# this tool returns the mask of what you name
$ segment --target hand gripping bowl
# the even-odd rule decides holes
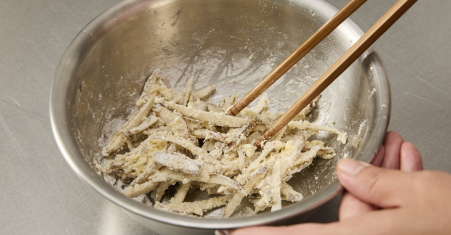
[[[242,96],[323,24],[338,11],[322,0],[213,0],[126,0],[97,16],[78,34],[66,50],[57,68],[50,98],[51,123],[56,141],[65,159],[77,175],[108,199],[123,208],[125,212],[145,226],[161,234],[212,234],[214,229],[228,229],[246,226],[269,224],[287,224],[304,220],[318,207],[338,194],[341,189],[335,174],[335,166],[339,158],[348,157],[369,163],[382,141],[389,122],[390,108],[390,88],[383,64],[374,50],[368,50],[340,77],[324,92],[317,109],[312,115],[311,120],[317,123],[337,128],[348,133],[347,145],[340,144],[331,137],[320,133],[319,137],[336,149],[337,157],[331,160],[318,159],[309,167],[294,177],[289,183],[297,190],[304,194],[305,199],[298,203],[284,206],[282,210],[248,217],[224,219],[210,219],[190,217],[163,212],[126,197],[107,183],[94,170],[93,159],[101,158],[101,148],[110,134],[134,112],[134,104],[140,93],[147,77],[157,68],[162,69],[172,87],[182,87],[191,75],[195,76],[194,88],[200,88],[214,82],[218,88],[211,102],[218,102],[223,96],[236,92]],[[362,31],[351,21],[347,20],[267,91],[272,102],[272,112],[282,111],[291,104],[336,60],[362,35]]]

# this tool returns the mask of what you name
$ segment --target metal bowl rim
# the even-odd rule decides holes
[[[221,220],[188,217],[164,212],[146,206],[127,197],[113,188],[99,177],[84,159],[76,143],[68,140],[73,134],[66,122],[65,112],[68,108],[64,99],[68,89],[67,84],[70,77],[64,74],[65,67],[70,61],[70,55],[79,49],[85,40],[85,34],[116,14],[128,6],[143,0],[125,0],[98,15],[81,30],[70,44],[63,55],[57,67],[54,80],[52,85],[49,104],[51,125],[55,140],[64,158],[75,173],[79,177],[107,199],[127,210],[138,215],[161,222],[179,226],[204,229],[226,229],[249,226],[268,224],[284,220],[314,209],[331,199],[341,192],[342,188],[337,179],[314,196],[275,212],[262,214],[250,217],[225,219]],[[377,122],[374,130],[368,137],[377,140],[370,143],[356,158],[361,161],[370,162],[382,142],[389,123],[391,106],[390,87],[385,67],[374,49],[369,49],[363,56],[364,57],[374,53],[376,58],[373,62],[379,70],[375,71],[380,79],[377,80],[379,87],[377,91],[378,103],[387,107],[379,113],[377,119],[381,121]],[[323,0],[317,0],[315,10],[319,11],[330,19],[338,10]],[[363,34],[362,30],[353,22],[349,19],[339,27],[346,27],[355,35],[345,35],[356,41]],[[384,115],[386,122],[382,121]]]

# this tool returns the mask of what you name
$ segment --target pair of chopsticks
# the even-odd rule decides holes
[[[305,92],[263,135],[254,145],[258,147],[265,141],[271,138],[281,130],[285,126],[301,111],[339,76],[356,60],[414,4],[418,0],[399,0],[396,4],[379,19],[350,49],[346,52]],[[259,96],[309,52],[363,4],[368,0],[352,0],[342,9],[298,48],[250,91],[226,113],[233,116],[237,114]]]

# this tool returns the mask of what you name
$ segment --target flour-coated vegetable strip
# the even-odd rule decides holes
[[[125,195],[131,198],[136,197],[140,195],[148,193],[153,190],[157,187],[159,183],[153,182],[154,181],[150,181],[140,184],[136,184],[133,186],[128,187],[124,192]]]
[[[184,90],[183,90],[181,102],[180,104],[184,106],[186,106],[188,102],[190,96],[193,83],[194,77],[195,76],[191,76],[188,80]]]
[[[210,156],[207,152],[200,148],[195,145],[192,141],[178,137],[172,136],[157,136],[152,138],[157,139],[159,139],[171,142],[183,147],[190,151],[191,151],[191,153],[198,156],[208,162],[220,165],[222,164],[217,160]]]
[[[255,124],[255,122],[250,122],[252,123],[247,124],[240,128],[239,127],[239,131],[234,135],[233,134],[232,141],[225,147],[224,152],[225,153],[227,153],[234,150],[240,145],[241,141],[245,139],[252,129]]]
[[[156,203],[155,208],[165,211],[179,214],[184,215],[195,215],[202,216],[206,211],[225,205],[232,197],[228,195],[224,195],[226,196],[215,197],[204,200],[192,202],[166,203]]]
[[[140,125],[129,130],[130,133],[132,134],[136,134],[141,132],[145,130],[154,124],[160,119],[155,116],[151,115],[150,117],[145,119]]]
[[[171,129],[175,136],[179,136],[185,138],[189,138],[189,134],[187,125],[181,114],[173,112],[169,110],[165,107],[161,105],[156,105],[155,109],[154,110],[155,114],[167,125],[171,127]]]
[[[120,168],[123,173],[132,177],[135,178],[143,174],[148,174],[145,172],[151,172],[154,167],[156,166],[152,158],[153,152],[157,151],[157,150],[162,148],[166,145],[166,141],[156,140],[149,138],[144,141],[136,148],[131,151],[124,154],[117,154],[114,160],[111,164],[107,164],[105,168],[106,172],[109,173],[116,169]]]
[[[302,193],[300,193],[294,190],[288,183],[284,182],[283,181],[281,190],[282,200],[293,202],[298,202],[302,200],[303,198],[303,197]]]
[[[219,141],[217,141],[214,145],[213,149],[208,153],[212,156],[212,157],[216,159],[220,159],[220,158],[223,154],[223,149],[224,149],[226,145],[223,143]]]
[[[207,122],[220,126],[240,127],[244,125],[248,124],[252,121],[250,120],[238,117],[226,115],[225,113],[213,113],[194,109],[183,106],[170,101],[166,101],[162,98],[158,97],[154,100],[158,103],[162,104],[170,109],[175,110],[179,112],[183,115],[196,119],[200,121]]]
[[[290,167],[284,174],[283,172],[282,179],[283,181],[287,181],[292,178],[293,175],[301,171],[312,164],[313,160],[316,156],[319,149],[319,147],[315,147],[313,148],[307,152],[303,153],[301,153],[299,158],[297,159],[296,160],[295,165]]]
[[[150,100],[155,90],[155,86],[157,85],[157,81],[160,80],[161,80],[161,69],[159,68],[157,68],[149,77],[146,82],[142,92],[139,98],[136,103],[136,104],[139,110],[145,103],[146,103]]]
[[[316,107],[319,100],[321,96],[321,94],[320,94],[308,105],[298,114],[293,118],[293,121],[305,120],[307,119],[307,115]]]
[[[274,136],[273,137],[270,141],[280,141],[281,137],[284,135],[286,130],[287,130],[287,126],[284,127]]]
[[[175,183],[173,182],[175,181],[165,181],[167,182],[162,182],[157,186],[155,196],[155,201],[158,202],[161,200],[165,193],[165,192],[168,188],[170,186]]]
[[[266,190],[266,192],[261,190],[259,192],[260,194],[260,198],[258,198],[250,200],[253,204],[255,209],[254,210],[254,215],[261,211],[262,211],[266,208],[271,206],[272,205],[272,201],[271,197],[268,193]]]
[[[281,161],[281,167],[280,171],[282,176],[285,176],[290,168],[294,167],[296,165],[296,161],[301,154],[301,152],[305,144],[306,139],[304,133],[303,135],[303,131],[301,131],[291,140],[287,142],[285,149],[280,153],[282,154]]]
[[[258,168],[253,172],[243,181],[244,189],[244,190],[239,191],[234,195],[229,204],[227,204],[224,210],[223,215],[224,218],[229,218],[232,214],[236,208],[241,202],[242,199],[250,193],[253,187],[257,182],[261,180],[268,171],[268,166],[261,166]]]
[[[121,132],[125,134],[127,138],[130,130],[140,125],[143,121],[145,117],[147,117],[154,105],[155,92],[152,88],[157,82],[158,77],[159,79],[159,69],[150,76],[146,83],[144,91],[137,103],[138,107],[138,111],[114,134],[108,139],[107,143],[104,147],[102,151],[102,156],[108,156],[113,153],[119,150],[124,144],[127,140],[121,134]]]
[[[346,142],[346,135],[348,135],[344,132],[342,132],[337,129],[312,123],[309,122],[304,120],[305,121],[300,120],[302,121],[290,121],[287,126],[291,129],[306,129],[312,131],[316,133],[319,131],[326,131],[330,133],[334,133],[337,134],[337,140],[338,140],[343,144],[347,143]]]
[[[151,96],[143,106],[133,115],[131,119],[124,124],[119,130],[108,139],[107,143],[104,147],[102,152],[103,156],[108,156],[113,153],[119,150],[123,146],[127,139],[120,133],[129,133],[129,130],[136,127],[142,123],[143,118],[147,117],[150,111],[154,105],[154,98],[153,100],[154,93],[152,93]]]
[[[190,182],[196,181],[208,183],[210,180],[210,175],[214,174],[216,170],[214,169],[216,168],[207,164],[204,164],[199,175],[195,176],[176,171],[171,170],[168,168],[164,167],[162,168],[156,173],[150,177],[149,178],[150,181],[157,182],[161,182],[172,181],[181,182],[185,184],[189,183]]]
[[[183,202],[185,198],[187,193],[191,187],[191,182],[190,182],[186,184],[181,183],[178,188],[176,193],[173,198],[172,197],[170,203],[181,203]]]
[[[243,150],[239,149],[237,152],[239,157],[239,166],[242,170],[243,169],[246,167],[246,155]]]
[[[159,126],[161,127],[157,127],[149,129],[148,129],[142,132],[145,135],[151,136],[152,135],[166,135],[171,134],[172,136],[172,128],[169,126]]]
[[[219,104],[219,105],[217,106],[225,112],[229,109],[239,101],[239,96],[238,96],[235,91],[233,94],[225,97],[224,98]]]
[[[122,136],[125,141],[125,143],[126,143],[129,150],[131,151],[135,148],[133,144],[126,134],[122,132],[121,131]]]
[[[163,151],[158,151],[153,153],[153,160],[159,164],[163,165],[174,171],[179,171],[187,174],[196,176],[199,175],[200,171],[201,171],[202,163],[199,162],[195,160],[191,159],[186,156],[182,154],[178,153]]]
[[[206,87],[202,89],[197,91],[193,91],[191,94],[191,96],[195,99],[204,99],[210,97],[216,89],[216,85],[215,84],[211,84]]]
[[[215,113],[225,113],[224,110],[221,109],[217,106],[211,103],[207,103],[207,111]]]
[[[281,182],[282,184],[281,177],[281,157],[282,156],[278,155],[275,160],[275,162],[271,169],[271,174],[270,178],[271,178],[270,190],[272,202],[272,206],[271,211],[276,211],[281,209],[282,208],[281,195]]]
[[[307,151],[314,147],[318,147],[320,148],[318,152],[317,151],[317,156],[318,156],[325,159],[329,159],[335,156],[336,154],[332,147],[326,147],[324,142],[323,142],[319,140],[314,140],[312,141],[307,141],[305,146],[303,150],[306,151]]]
[[[224,134],[217,132],[205,129],[198,129],[193,131],[190,133],[198,138],[209,139],[217,140],[223,142],[227,141],[226,140],[226,136]]]
[[[229,218],[235,210],[240,204],[242,200],[246,195],[244,192],[240,191],[237,192],[237,193],[233,195],[233,196],[225,207],[223,213],[223,218]]]
[[[282,149],[285,145],[284,143],[280,142],[267,142],[265,145],[263,150],[259,157],[252,162],[250,164],[247,168],[243,169],[241,175],[237,176],[237,181],[242,183],[242,185],[246,177],[248,177],[250,173],[257,169],[261,164],[264,159],[273,151],[277,149]]]
[[[208,110],[207,109],[207,103],[204,102],[198,99],[195,99],[197,100],[191,102],[191,101],[189,102],[187,106],[188,108],[192,108],[204,111]]]
[[[209,183],[220,184],[218,185],[228,186],[237,190],[244,190],[244,188],[241,184],[230,178],[220,174],[212,174],[210,177]]]
[[[268,111],[270,106],[270,101],[268,97],[267,93],[263,93],[260,98],[258,102],[256,107],[254,107],[253,112],[257,114],[261,114],[264,111]]]

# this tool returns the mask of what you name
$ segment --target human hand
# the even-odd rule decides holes
[[[380,147],[375,157],[371,163],[372,165],[383,168],[399,170],[407,172],[418,171],[423,169],[421,157],[418,151],[414,145],[408,142],[404,142],[403,138],[396,132],[391,131],[386,134],[383,144]],[[342,220],[363,214],[367,212],[376,210],[378,208],[357,198],[346,190],[344,190],[339,209],[339,219]]]
[[[341,160],[337,167],[337,175],[341,183],[348,191],[350,196],[343,198],[340,210],[340,221],[328,224],[304,224],[280,227],[255,227],[239,229],[227,233],[231,235],[256,234],[260,235],[279,234],[426,234],[448,234],[451,229],[449,218],[451,214],[451,175],[445,173],[428,171],[416,171],[422,168],[420,155],[414,146],[408,143],[404,143],[397,133],[392,132],[387,134],[385,141],[372,164],[384,168],[380,168],[348,159]]]

